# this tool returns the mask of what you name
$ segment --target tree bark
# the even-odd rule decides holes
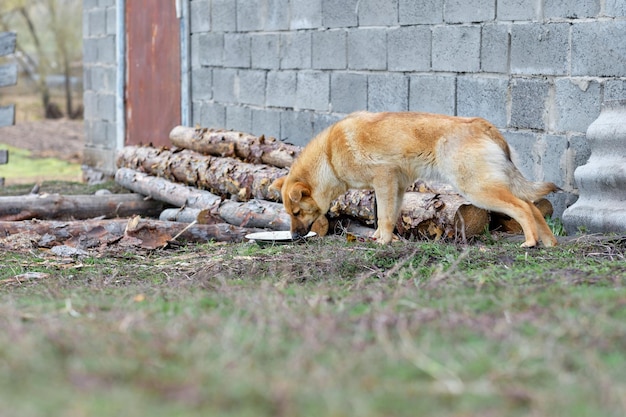
[[[94,220],[64,222],[60,221],[22,221],[14,222],[0,221],[0,236],[6,236],[21,233],[35,234],[40,236],[36,243],[41,247],[50,247],[63,244],[84,249],[99,247],[105,245],[122,244],[141,247],[145,249],[154,249],[164,247],[176,237],[176,241],[196,243],[202,243],[211,241],[234,242],[242,242],[246,234],[259,229],[244,228],[224,223],[205,225],[201,224],[190,225],[182,223],[145,219],[135,217],[130,219]]]
[[[456,194],[442,194],[407,192],[404,196],[399,220],[396,225],[397,231],[402,237],[409,238],[413,237],[434,239],[445,238],[467,238],[483,232],[489,220],[489,216],[486,210],[475,207],[462,197]],[[373,191],[367,190],[352,190],[334,201],[328,214],[332,218],[349,215],[371,225],[375,223],[375,196]]]
[[[269,187],[274,180],[287,174],[287,170],[266,165],[258,165],[242,162],[236,159],[216,157],[203,155],[191,150],[173,151],[163,148],[159,149],[150,147],[127,146],[118,153],[117,160],[117,166],[133,169],[170,180],[204,189],[223,197],[233,197],[242,202],[254,198],[277,201],[280,197],[279,193],[270,191]]]
[[[225,222],[240,226],[268,228],[274,230],[288,230],[290,225],[290,219],[281,204],[264,200],[253,199],[246,202],[238,202],[227,200],[222,201],[220,197],[206,191],[196,189],[169,181],[162,178],[155,177],[126,168],[120,168],[116,174],[116,182],[128,189],[183,208],[167,210],[159,216],[163,220],[172,220],[184,222],[190,222],[195,220],[201,223]]]
[[[170,133],[170,140],[175,146],[192,150],[204,154],[225,157],[235,157],[249,163],[258,164],[262,163],[282,168],[289,167],[303,148],[282,142],[272,137],[258,136],[247,134],[241,132],[177,126]]]
[[[45,195],[7,196],[0,197],[0,220],[9,221],[15,221],[31,219],[88,219],[103,216],[107,218],[116,217],[125,217],[137,214],[148,216],[157,215],[163,208],[162,201],[148,200],[137,194],[115,194],[98,196],[94,195],[64,195],[52,194]]]
[[[137,193],[145,195],[157,200],[163,201],[177,207],[186,207],[213,210],[220,205],[222,198],[207,191],[188,186],[170,181],[166,179],[150,175],[127,168],[121,168],[116,171],[115,181],[122,186]]]

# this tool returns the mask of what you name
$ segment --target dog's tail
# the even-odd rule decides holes
[[[526,179],[511,161],[511,168],[509,172],[510,186],[512,191],[515,196],[523,200],[532,202],[536,201],[550,193],[560,191],[562,190],[552,182],[534,182]]]
[[[516,197],[526,201],[536,201],[552,192],[562,191],[557,185],[551,182],[537,182],[531,181],[525,178],[512,161],[511,151],[508,144],[498,129],[488,123],[487,130],[488,134],[500,147],[508,160],[509,166],[507,170],[511,190]]]

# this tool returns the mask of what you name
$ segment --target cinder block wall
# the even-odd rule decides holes
[[[515,150],[519,167],[528,178],[554,181],[567,192],[550,197],[558,215],[576,199],[574,169],[588,160],[589,147],[585,137],[586,128],[598,115],[604,100],[626,99],[626,0],[190,0],[191,18],[192,122],[204,126],[227,128],[274,136],[298,145],[305,145],[315,133],[354,110],[416,110],[463,116],[482,116],[497,125]],[[98,146],[97,138],[107,141],[111,120],[107,118],[107,77],[109,66],[104,51],[86,63],[86,103],[94,149]],[[110,24],[86,28],[85,53],[91,44],[96,51],[108,40]],[[85,0],[86,23],[108,13],[113,0]]]
[[[86,142],[84,152],[84,165],[109,174],[115,165],[114,159],[116,146],[116,78],[117,64],[115,43],[116,39],[116,16],[115,0],[83,0],[83,35],[84,97],[84,119]]]

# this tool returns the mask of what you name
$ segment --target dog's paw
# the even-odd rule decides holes
[[[526,240],[525,242],[520,245],[520,247],[525,248],[532,248],[537,246],[537,241],[535,240]]]

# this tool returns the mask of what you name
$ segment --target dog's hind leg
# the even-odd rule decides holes
[[[550,229],[546,221],[542,215],[539,209],[531,202],[527,202],[532,212],[537,226],[538,232],[539,237],[545,247],[552,247],[557,245],[557,240],[556,238]]]
[[[470,202],[479,207],[492,211],[503,213],[516,220],[522,228],[525,238],[522,247],[533,247],[537,245],[538,237],[538,223],[533,210],[529,207],[529,203],[516,197],[509,189],[503,186],[497,186],[482,189],[474,193],[466,193],[466,196]]]

